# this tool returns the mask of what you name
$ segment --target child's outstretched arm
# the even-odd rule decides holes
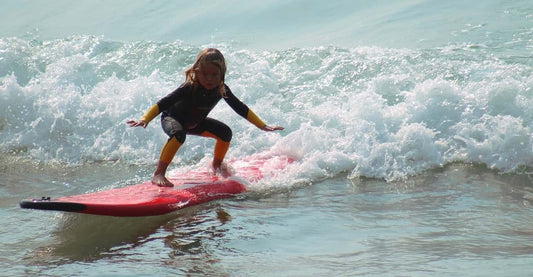
[[[270,126],[266,124],[246,105],[239,100],[231,91],[227,85],[226,90],[227,96],[225,100],[230,106],[233,110],[253,124],[260,129],[265,131],[269,131],[284,130],[284,127],[278,126]]]
[[[253,111],[248,108],[247,114],[246,115],[246,119],[250,122],[255,125],[259,128],[264,131],[269,131],[284,130],[284,127],[278,126],[270,126],[264,123]]]
[[[159,114],[160,112],[158,104],[154,104],[141,118],[140,120],[132,120],[125,122],[131,126],[129,127],[141,127],[146,128],[149,122]]]

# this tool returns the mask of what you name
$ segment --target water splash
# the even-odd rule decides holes
[[[299,158],[302,164],[290,177],[314,180],[347,172],[353,177],[364,176],[393,180],[453,162],[481,163],[507,173],[532,166],[532,143],[531,139],[533,90],[532,67],[528,64],[506,62],[480,50],[451,47],[417,50],[370,47],[345,48],[331,47],[303,48],[274,51],[237,50],[228,45],[218,45],[227,58],[229,69],[227,82],[238,97],[246,103],[268,123],[286,126],[285,132],[264,133],[235,114],[223,101],[210,115],[230,124],[235,136],[228,156],[241,157],[264,151],[274,151]],[[77,164],[94,161],[118,160],[132,164],[154,163],[166,138],[155,119],[146,129],[132,129],[123,124],[126,120],[139,117],[156,101],[183,82],[183,70],[191,64],[200,48],[181,43],[132,42],[126,43],[108,41],[100,37],[77,36],[49,41],[0,40],[0,66],[3,70],[0,85],[0,150],[45,162],[54,161],[69,164]],[[212,154],[213,140],[191,137],[174,160],[181,164],[194,164]]]

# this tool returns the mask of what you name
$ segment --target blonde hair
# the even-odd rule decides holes
[[[221,81],[219,85],[219,93],[223,98],[227,98],[224,81],[225,77],[226,69],[226,63],[223,55],[218,49],[214,48],[208,48],[201,51],[198,56],[196,62],[190,68],[185,71],[186,78],[186,82],[193,85],[195,91],[198,87],[199,83],[195,71],[200,69],[206,64],[212,64],[219,68],[221,76]]]

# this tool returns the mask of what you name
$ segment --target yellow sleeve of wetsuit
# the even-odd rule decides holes
[[[158,104],[154,104],[141,118],[141,120],[147,123],[148,123],[152,120],[160,113]]]
[[[249,109],[247,115],[247,120],[256,126],[261,129],[265,127],[266,125],[253,111]]]

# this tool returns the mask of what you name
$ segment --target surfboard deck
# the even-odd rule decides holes
[[[284,168],[295,160],[286,156],[261,156],[257,155],[231,161],[227,163],[235,172],[232,176],[225,178],[211,173],[205,167],[167,177],[173,183],[175,187],[161,187],[154,185],[149,181],[139,184],[91,193],[53,198],[45,197],[20,201],[20,207],[26,209],[49,210],[111,216],[149,216],[162,215],[186,207],[196,205],[218,199],[228,198],[246,191],[246,182],[255,182]]]

